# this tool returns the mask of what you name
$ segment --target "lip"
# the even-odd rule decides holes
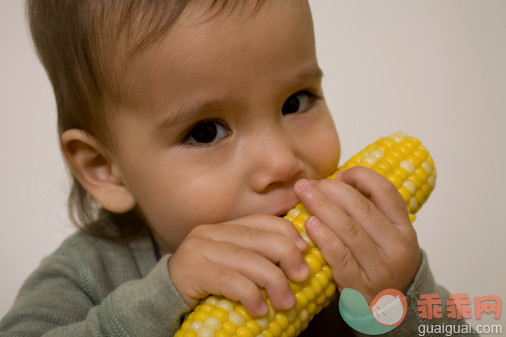
[[[283,203],[283,206],[277,209],[276,211],[272,212],[273,215],[278,216],[280,217],[285,215],[299,202],[296,198],[292,198],[292,200],[288,201]]]
[[[283,216],[300,202],[293,191],[293,187],[296,181],[297,181],[301,178],[297,178],[280,186],[278,185],[276,189],[269,192],[270,196],[269,198],[270,202],[270,207],[272,211],[268,213],[277,216]]]

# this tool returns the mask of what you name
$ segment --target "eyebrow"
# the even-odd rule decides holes
[[[291,79],[291,81],[301,81],[316,80],[320,80],[323,78],[324,74],[320,67],[316,65],[302,72],[295,77],[295,78]]]
[[[179,109],[156,125],[154,129],[160,132],[166,129],[177,125],[178,124],[196,122],[202,119],[204,115],[203,111],[212,111],[218,109],[225,102],[230,100],[228,99],[212,99],[210,100],[187,105]],[[303,82],[318,81],[323,78],[324,74],[319,66],[316,65],[301,72],[294,77],[285,79],[286,82],[298,83]]]
[[[186,105],[179,109],[178,109],[165,118],[153,128],[157,131],[161,132],[168,128],[176,126],[179,124],[196,122],[201,120],[205,115],[204,111],[211,111],[216,109],[221,106],[224,100],[219,99],[215,100],[210,100],[202,103],[198,102],[193,104]]]

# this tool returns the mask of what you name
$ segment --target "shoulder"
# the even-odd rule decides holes
[[[116,254],[123,257],[128,250],[128,246],[126,240],[110,240],[94,236],[78,229],[75,233],[66,238],[58,248],[50,255],[43,260],[41,265],[58,262],[63,263],[69,263],[73,265],[82,267],[83,264],[106,263],[110,260],[116,258]]]
[[[73,262],[86,261],[107,261],[108,259],[115,258],[116,254],[123,255],[128,249],[128,242],[123,239],[119,239],[111,240],[94,236],[81,230],[77,230],[76,232],[65,239],[62,243],[48,258],[62,258]]]
[[[115,240],[100,238],[79,230],[70,236],[49,256],[43,259],[39,267],[31,276],[40,281],[60,279],[62,283],[70,283],[80,288],[97,301],[101,299],[118,286],[128,281],[142,278],[156,263],[151,238],[147,231],[128,238],[117,237]]]
[[[99,263],[103,264],[116,263],[126,263],[129,261],[134,263],[145,255],[154,256],[153,243],[150,235],[147,229],[137,231],[133,234],[125,234],[123,228],[123,223],[114,217],[106,215],[93,224],[93,228],[98,228],[100,236],[92,234],[83,230],[79,230],[67,238],[60,246],[50,257],[61,258],[77,263]]]
[[[42,260],[41,264],[24,282],[10,311],[0,323],[0,329],[12,326],[32,328],[37,325],[38,332],[55,327],[55,322],[60,325],[70,324],[81,321],[89,314],[90,310],[104,302],[106,298],[122,285],[135,283],[130,281],[142,279],[156,264],[150,235],[146,232],[127,238],[113,240],[101,239],[81,231],[78,231],[70,236],[51,254]],[[127,298],[132,297],[128,293]]]

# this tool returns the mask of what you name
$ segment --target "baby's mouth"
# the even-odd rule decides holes
[[[288,207],[284,208],[280,211],[275,213],[278,217],[284,217],[289,211],[295,207],[298,202],[297,199],[295,202]]]
[[[284,216],[300,202],[293,191],[293,185],[288,184],[282,188],[275,191],[271,191],[270,196],[263,202],[267,202],[265,210],[271,210],[267,212],[275,216],[282,217]]]

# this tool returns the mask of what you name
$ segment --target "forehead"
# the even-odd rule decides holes
[[[221,90],[223,94],[234,92],[238,86],[245,89],[250,86],[258,86],[261,79],[270,80],[276,77],[281,81],[283,77],[290,77],[295,67],[317,68],[312,21],[309,7],[306,1],[271,0],[257,7],[257,1],[247,1],[219,12],[209,10],[209,6],[204,6],[191,2],[167,34],[131,60],[124,78],[128,91],[127,96],[131,104],[142,102],[157,106],[159,98],[166,99],[168,94],[181,98],[190,93],[196,93],[203,88],[216,94]]]

